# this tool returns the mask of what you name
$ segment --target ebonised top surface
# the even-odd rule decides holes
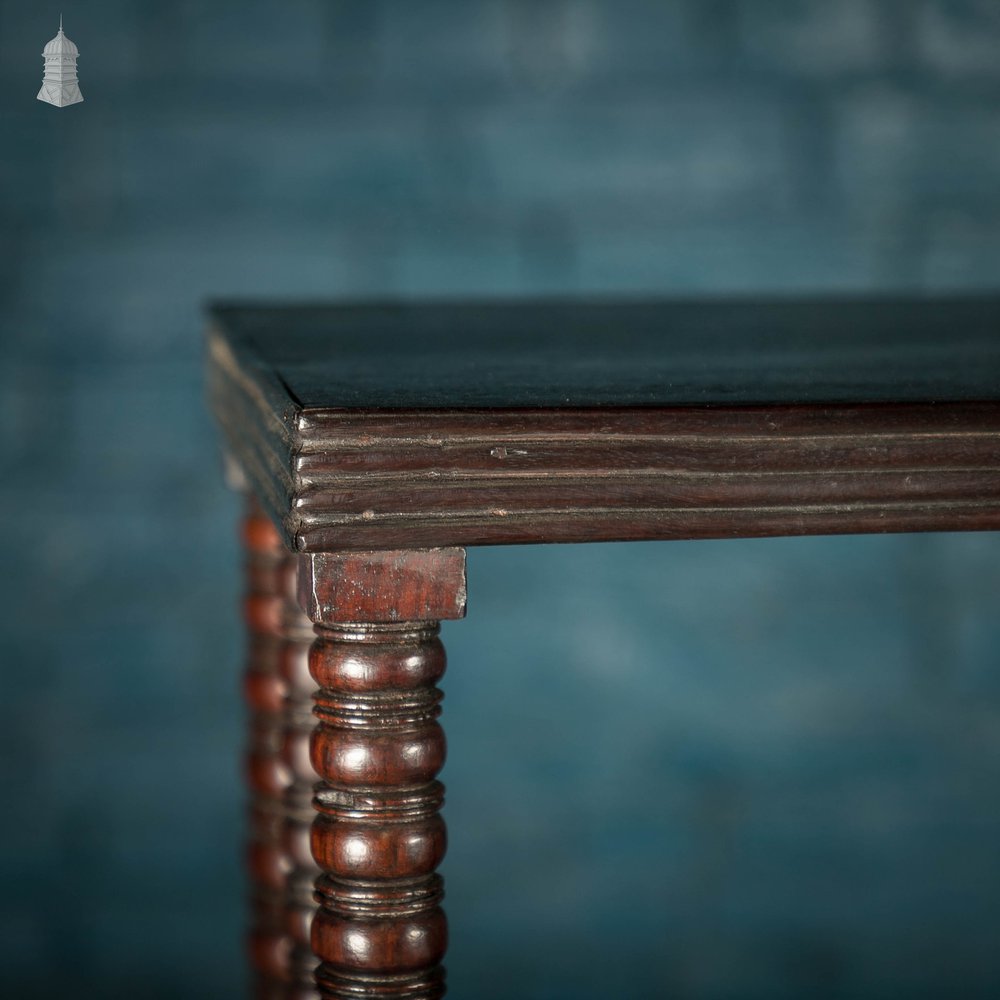
[[[234,347],[280,379],[296,402],[309,409],[424,409],[529,408],[856,403],[1000,400],[1000,296],[943,298],[661,301],[567,301],[312,305],[221,304],[212,308],[213,320]]]

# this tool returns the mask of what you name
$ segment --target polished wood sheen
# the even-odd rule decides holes
[[[248,635],[245,686],[250,735],[245,764],[250,798],[247,862],[251,885],[251,923],[248,946],[255,975],[254,992],[259,1000],[308,1000],[317,996],[314,981],[315,960],[310,943],[313,907],[312,892],[317,869],[310,851],[311,799],[316,776],[309,759],[308,742],[312,724],[310,711],[315,684],[308,673],[308,653],[313,637],[312,626],[296,600],[297,560],[285,547],[272,524],[253,499],[249,499],[242,529],[247,583],[243,606]]]
[[[316,886],[317,913],[312,924],[313,949],[322,961],[316,979],[324,997],[435,1000],[445,995],[443,960],[447,944],[447,922],[441,906],[443,883],[436,870],[445,853],[446,831],[440,812],[445,792],[437,777],[445,759],[445,735],[439,723],[441,692],[436,686],[446,670],[445,652],[439,637],[439,619],[462,617],[465,609],[464,551],[448,549],[301,556],[299,582],[301,603],[316,623],[316,638],[309,657],[310,670],[319,688],[314,709],[318,722],[311,744],[312,765],[322,779],[314,801],[319,814],[312,828],[312,853],[322,872]]]
[[[300,306],[221,305],[212,311],[208,371],[210,397],[238,480],[261,504],[247,519],[250,651],[246,693],[253,712],[248,772],[252,793],[250,862],[256,903],[252,950],[262,999],[320,995],[328,1000],[434,1000],[443,996],[447,929],[438,868],[447,847],[439,773],[446,758],[439,685],[446,665],[438,624],[466,613],[465,545],[1000,528],[1000,297],[677,302],[569,302]],[[310,687],[315,691],[314,730],[304,712]],[[307,805],[315,775],[315,817],[309,830]],[[303,612],[316,626],[311,646]]]
[[[304,307],[219,307],[213,312],[209,374],[214,410],[249,478],[292,548],[308,552],[492,544],[999,528],[1000,512],[1000,299],[967,297],[951,299],[573,303]]]

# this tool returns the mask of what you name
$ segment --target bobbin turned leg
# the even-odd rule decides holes
[[[246,587],[244,607],[248,643],[244,685],[249,714],[249,743],[245,760],[250,795],[247,858],[251,887],[251,924],[249,948],[254,974],[254,995],[260,1000],[308,1000],[317,996],[313,978],[316,961],[310,946],[310,927],[313,908],[312,891],[316,870],[309,848],[312,792],[316,777],[309,761],[310,710],[315,686],[308,673],[308,652],[313,636],[311,623],[299,606],[296,594],[297,557],[288,552],[269,519],[249,497],[242,532],[245,554]]]
[[[319,907],[312,924],[312,946],[321,962],[316,976],[321,995],[332,1000],[388,998],[436,1000],[445,994],[443,960],[447,939],[442,880],[435,871],[445,851],[445,826],[439,814],[444,790],[436,778],[445,758],[445,736],[437,720],[441,694],[435,685],[445,671],[445,652],[438,636],[439,621],[465,615],[465,554],[463,549],[424,550],[310,555],[300,557],[299,590],[301,604],[315,624],[316,637],[309,656],[311,674],[320,687],[314,711],[318,721],[311,741],[312,763],[319,776],[311,849],[321,872],[315,887]]]

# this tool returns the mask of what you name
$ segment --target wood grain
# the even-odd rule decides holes
[[[358,622],[380,623],[413,620],[449,620],[464,617],[466,597],[465,550],[460,548],[357,552],[323,552],[301,556],[299,561],[298,598],[302,607],[312,620],[328,624]]]
[[[438,773],[446,760],[437,683],[446,669],[437,623],[466,612],[464,545],[907,531],[1000,529],[1000,297],[790,301],[498,303],[215,308],[208,343],[210,401],[242,479],[263,505],[247,521],[250,654],[246,694],[254,711],[248,772],[254,795],[250,857],[255,896],[254,952],[262,997],[313,996],[306,934],[318,959],[316,988],[328,1000],[435,1000],[443,996],[447,930],[438,868],[447,846]],[[307,665],[316,685],[315,730],[305,744],[304,618],[290,603],[296,577],[300,601],[316,625]],[[320,776],[308,846],[317,870],[315,916],[306,897],[313,869],[305,848],[305,798],[313,773]]]

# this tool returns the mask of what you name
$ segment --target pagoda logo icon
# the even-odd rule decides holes
[[[61,16],[58,34],[46,44],[43,50],[44,72],[42,86],[37,96],[38,100],[60,107],[81,103],[83,98],[78,85],[77,71],[78,47],[64,34]]]

